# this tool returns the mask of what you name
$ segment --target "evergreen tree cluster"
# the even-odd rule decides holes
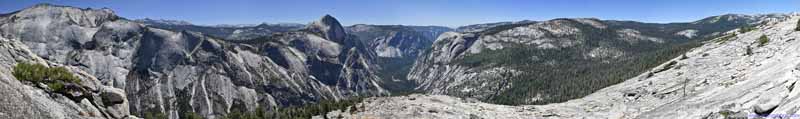
[[[674,58],[679,57],[690,49],[701,45],[706,39],[689,40],[684,42],[673,42],[668,45],[647,44],[645,41],[638,44],[632,44],[623,40],[607,40],[611,39],[619,39],[615,29],[597,29],[593,30],[584,30],[584,33],[573,36],[564,36],[579,40],[585,44],[579,46],[548,49],[541,49],[534,47],[522,45],[513,45],[497,50],[486,50],[476,54],[470,54],[451,63],[481,69],[487,69],[493,67],[505,67],[524,72],[518,75],[511,76],[509,84],[510,88],[481,100],[492,103],[509,105],[532,104],[544,104],[561,102],[585,96],[598,90],[621,82],[646,72]],[[609,47],[619,49],[623,51],[631,51],[618,58],[587,58],[580,54],[587,54],[597,47]],[[468,94],[457,94],[454,96],[468,96]],[[669,69],[676,64],[668,65]],[[537,98],[531,102],[531,98]]]
[[[714,41],[720,44],[724,43],[728,41],[737,36],[737,34],[735,33],[731,34],[725,35],[721,37],[720,37],[715,40]]]
[[[747,25],[745,26],[744,26],[739,29],[739,33],[746,33],[750,31],[755,30],[755,27],[754,27]]]
[[[336,110],[344,110],[355,107],[354,105],[362,101],[364,98],[359,97],[355,97],[347,100],[334,101],[332,100],[326,100],[313,104],[308,104],[300,106],[293,106],[280,108],[273,110],[269,111],[262,107],[257,108],[254,112],[250,112],[238,110],[233,110],[227,115],[226,115],[225,119],[308,119],[313,116],[320,115],[325,115],[329,112]]]
[[[619,83],[643,73],[675,57],[682,56],[680,55],[692,48],[701,45],[697,42],[693,42],[677,46],[668,48],[661,50],[639,54],[633,57],[610,63],[597,63],[570,59],[558,60],[569,62],[550,65],[541,63],[525,64],[516,68],[527,72],[511,78],[513,87],[486,101],[500,104],[514,105],[525,104],[544,104],[561,102],[585,96],[605,87]],[[532,97],[536,97],[541,96],[540,100],[536,100],[532,102],[527,101]],[[669,63],[663,70],[671,68],[677,63]],[[558,59],[563,56],[553,56]],[[504,57],[496,57],[501,59]]]
[[[231,108],[230,112],[221,118],[224,119],[309,119],[313,116],[320,115],[325,115],[329,112],[337,110],[341,110],[343,111],[348,109],[352,110],[356,110],[359,108],[354,105],[365,99],[361,97],[355,97],[347,100],[334,101],[332,100],[326,100],[313,104],[307,104],[300,106],[291,106],[287,107],[275,108],[268,110],[268,108],[263,107],[259,107],[252,111],[247,111],[243,109],[235,107]],[[156,111],[150,111],[144,114],[144,119],[167,119],[167,116],[163,113]],[[204,119],[204,117],[194,112],[190,111],[186,111],[179,116],[183,119]]]
[[[28,81],[32,83],[32,84],[36,84],[43,83],[47,85],[50,90],[57,92],[63,92],[65,88],[65,83],[79,83],[82,81],[76,77],[64,67],[46,67],[45,65],[34,63],[21,62],[16,65],[12,71],[12,75],[17,79],[23,81]]]

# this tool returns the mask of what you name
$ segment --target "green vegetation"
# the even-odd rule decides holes
[[[74,83],[79,83],[81,80],[76,77],[65,68],[63,67],[57,67],[49,68],[41,64],[30,63],[26,63],[19,63],[14,67],[13,75],[19,80],[27,81],[36,82],[46,81],[47,79],[67,82]]]
[[[145,112],[144,119],[168,119],[168,116],[165,114],[159,111],[154,111],[150,110],[152,111]]]
[[[226,119],[264,119],[269,118],[263,114],[268,113],[263,110],[262,106],[257,109],[257,111],[251,112],[242,111],[234,108],[235,109],[232,109],[230,113],[229,113],[223,118]],[[270,117],[273,118],[275,117]]]
[[[498,104],[514,105],[525,104],[544,104],[560,102],[585,96],[605,87],[616,84],[644,73],[672,59],[677,58],[690,49],[701,45],[706,39],[695,39],[679,42],[670,42],[663,44],[649,44],[645,42],[641,44],[632,44],[623,40],[608,40],[621,38],[617,35],[617,29],[603,29],[585,30],[580,34],[558,37],[576,40],[584,44],[574,47],[544,49],[513,43],[504,44],[505,48],[497,50],[485,50],[477,54],[470,54],[450,62],[456,65],[467,66],[479,70],[497,67],[504,67],[523,72],[518,75],[509,75],[497,86],[512,85],[507,89],[486,97],[480,100]],[[588,54],[599,47],[604,47],[613,49],[625,52],[623,56],[615,57],[607,57],[587,58],[582,54]],[[454,96],[469,97],[469,93],[463,94],[450,94]],[[580,29],[592,29],[591,26],[576,26]],[[532,97],[537,97],[540,99],[531,101]],[[726,37],[731,38],[736,35],[730,35]],[[673,67],[676,63],[666,67]]]
[[[416,57],[406,57],[402,58],[377,58],[379,63],[383,68],[377,71],[376,74],[383,80],[378,83],[385,89],[386,89],[394,94],[402,94],[414,92],[414,89],[416,86],[415,82],[406,79],[406,75],[410,72]]]
[[[749,23],[739,22],[716,23],[706,26],[665,27],[661,25],[649,24],[618,24],[619,26],[610,25],[604,29],[596,29],[589,25],[581,24],[576,22],[573,26],[582,31],[578,34],[546,36],[562,39],[568,39],[581,44],[574,46],[543,49],[532,46],[515,43],[503,43],[504,48],[497,50],[484,50],[476,54],[469,54],[453,61],[451,65],[459,65],[469,67],[476,70],[483,70],[498,67],[502,67],[515,70],[522,73],[507,76],[511,78],[492,79],[497,81],[494,87],[510,87],[497,93],[481,97],[483,101],[492,103],[512,105],[527,104],[544,104],[561,102],[582,97],[601,89],[624,81],[648,72],[652,71],[650,75],[669,69],[678,69],[681,65],[677,62],[668,62],[673,59],[689,59],[681,55],[715,37],[711,42],[722,43],[736,39],[737,34],[755,30],[755,26],[745,26]],[[637,42],[626,42],[627,39],[618,35],[623,28],[633,29],[644,35],[667,39],[686,39],[684,40],[668,40],[663,43]],[[691,29],[699,30],[696,34],[712,34],[731,30],[741,28],[739,32],[722,35],[704,36],[697,38],[676,37],[672,34],[662,34],[666,31],[675,32]],[[522,25],[520,24],[513,24],[511,25],[499,26],[482,31],[479,35],[490,35]],[[450,93],[450,95],[462,97],[475,97],[468,93],[459,94]],[[603,52],[597,58],[593,51],[599,50]],[[651,70],[663,64],[663,68]],[[669,24],[679,26],[681,24]],[[508,77],[501,73],[502,77]],[[534,98],[539,100],[530,100]]]
[[[184,119],[204,119],[202,116],[196,113],[192,112],[186,112],[185,114],[184,112],[184,116],[183,114]]]
[[[347,100],[334,101],[328,100],[321,101],[315,104],[308,104],[301,106],[293,106],[282,108],[276,109],[278,110],[268,111],[261,107],[257,108],[255,111],[251,112],[242,111],[237,109],[232,109],[230,113],[223,118],[228,119],[278,119],[276,118],[285,119],[308,119],[316,115],[326,115],[328,111],[341,110],[343,111],[347,109],[355,109],[359,108],[353,105],[360,102],[365,98],[358,97],[354,97],[354,98]]]
[[[543,104],[561,102],[585,96],[605,87],[630,79],[674,58],[679,57],[690,49],[701,45],[703,40],[694,40],[689,42],[668,46],[660,47],[649,49],[642,47],[636,47],[631,49],[644,49],[644,52],[635,54],[606,63],[601,63],[597,60],[588,60],[573,54],[582,54],[587,52],[581,48],[569,49],[552,49],[544,50],[521,46],[508,47],[498,50],[490,50],[477,54],[467,56],[453,62],[460,65],[480,68],[484,67],[487,68],[501,66],[515,69],[526,72],[519,75],[513,76],[509,79],[512,86],[508,90],[502,91],[497,94],[482,100],[493,103],[510,105],[529,104]],[[678,62],[674,62],[667,64],[664,68],[667,69],[674,67]],[[541,100],[529,101],[530,97],[536,97],[541,96]]]
[[[482,66],[485,67],[504,66],[508,66],[514,64],[522,64],[525,62],[534,61],[531,56],[535,56],[538,54],[547,53],[551,53],[547,51],[535,51],[520,45],[514,46],[505,48],[500,50],[488,50],[483,52],[479,54],[474,54],[468,55],[461,59],[454,61],[456,63],[462,65],[473,67],[478,67]]]
[[[730,40],[737,35],[734,33],[732,34],[726,35],[718,38],[714,41],[720,44],[724,43]]]
[[[330,100],[322,100],[317,103],[301,105],[302,106],[292,106],[277,108],[258,107],[254,110],[250,111],[243,109],[244,105],[238,105],[235,103],[228,114],[219,118],[226,119],[307,119],[317,115],[324,115],[328,112],[336,110],[357,109],[354,105],[362,101],[365,98],[359,97],[353,97],[352,99],[336,101]],[[180,107],[183,106],[189,106],[185,104],[179,104],[180,112],[179,117],[183,119],[203,119],[203,116],[191,111],[190,107]],[[151,110],[143,113],[143,117],[146,119],[165,119],[169,116],[157,110]]]
[[[21,62],[16,65],[13,70],[12,74],[19,80],[24,81],[28,81],[34,84],[43,83],[47,84],[48,88],[49,88],[56,92],[63,92],[65,85],[64,83],[80,83],[80,79],[76,77],[64,67],[51,67],[49,68],[41,64],[33,63]]]
[[[47,86],[51,89],[57,92],[61,92],[64,91],[64,87],[65,87],[64,83],[58,82],[54,82],[52,83],[48,83]]]
[[[734,114],[737,113],[729,110],[722,110],[717,113],[720,114],[722,116],[724,117],[722,118],[728,119],[732,119],[734,118]],[[743,118],[742,116],[741,118]]]
[[[739,32],[740,33],[746,33],[750,31],[755,30],[755,27],[754,27],[747,25],[746,26],[740,27]]]
[[[766,35],[762,35],[762,36],[758,38],[758,47],[761,47],[765,45],[769,42],[769,39]]]
[[[653,72],[654,73],[659,73],[670,69],[674,67],[677,63],[676,61],[672,61],[670,62],[660,69]]]

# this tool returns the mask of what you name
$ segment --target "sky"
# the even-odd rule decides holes
[[[540,21],[558,18],[597,18],[607,20],[629,20],[654,23],[689,22],[711,16],[734,13],[743,14],[787,13],[800,11],[800,0],[0,0],[0,13],[6,13],[20,10],[39,3],[47,3],[85,8],[111,8],[120,16],[130,19],[140,19],[144,18],[159,19],[181,20],[200,25],[229,24],[288,23],[308,23],[318,19],[325,14],[329,14],[337,18],[343,25],[362,24],[407,25],[433,25],[454,27],[473,24],[509,21],[534,20]]]

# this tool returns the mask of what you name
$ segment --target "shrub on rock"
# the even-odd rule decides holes
[[[34,84],[43,83],[47,84],[47,88],[56,92],[62,92],[65,88],[65,83],[79,83],[82,81],[75,76],[64,67],[46,67],[45,65],[34,63],[21,62],[16,65],[13,70],[12,75],[19,80],[24,81],[28,81]]]
[[[759,37],[758,42],[758,47],[761,47],[765,45],[769,42],[769,38],[765,35],[761,35],[763,36]]]

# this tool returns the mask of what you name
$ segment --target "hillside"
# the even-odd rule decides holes
[[[520,22],[501,25],[471,32],[449,32],[442,35],[434,42],[431,50],[419,57],[407,78],[420,85],[415,89],[431,94],[439,94],[460,97],[470,97],[494,103],[515,105],[520,104],[544,104],[564,101],[582,97],[602,88],[624,81],[679,55],[709,39],[720,36],[722,32],[758,24],[761,20],[786,17],[782,15],[723,15],[711,17],[692,23],[677,23],[663,24],[591,19],[592,18],[560,19],[537,22]]]
[[[724,32],[725,36],[706,41],[700,46],[691,50],[679,57],[672,58],[666,63],[661,64],[621,83],[604,88],[584,97],[560,103],[540,105],[507,106],[483,103],[475,100],[438,95],[416,95],[382,98],[370,98],[350,109],[332,112],[325,116],[330,117],[361,117],[394,118],[422,117],[435,118],[752,118],[765,117],[776,118],[799,114],[798,92],[792,90],[797,88],[796,82],[800,79],[799,71],[800,55],[795,51],[800,50],[800,43],[796,39],[800,38],[800,32],[795,29],[799,26],[800,14],[792,14],[785,18],[768,19],[750,31],[739,31],[740,29]]]

